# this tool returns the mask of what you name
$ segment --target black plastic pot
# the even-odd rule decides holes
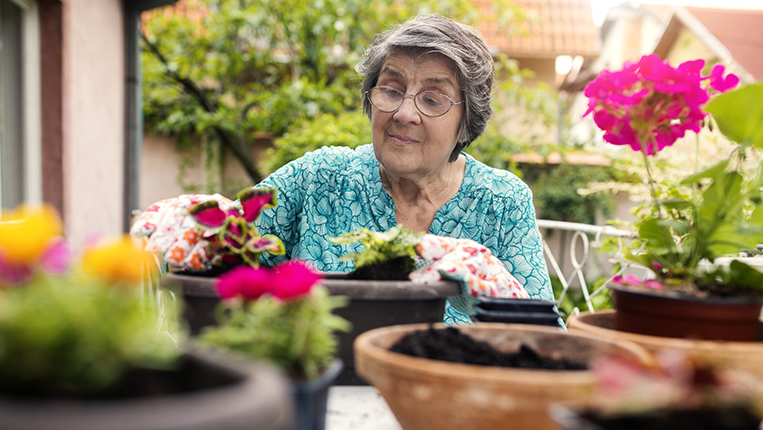
[[[184,356],[178,369],[171,371],[135,371],[123,381],[120,388],[105,398],[92,398],[84,399],[68,398],[62,399],[31,397],[16,398],[0,396],[0,428],[7,430],[106,430],[285,430],[290,428],[293,411],[292,398],[289,391],[290,383],[283,375],[270,366],[231,361],[226,357],[208,353],[191,352]],[[136,395],[131,393],[158,390],[164,393],[152,395]]]
[[[692,408],[688,409],[677,409],[616,416],[604,416],[591,409],[579,409],[562,404],[556,404],[551,406],[549,413],[562,430],[619,430],[623,429],[634,430],[758,430],[761,426],[761,419],[754,413],[752,408],[740,406],[720,406],[707,409]]]
[[[343,317],[352,323],[352,331],[338,333],[340,345],[338,355],[346,367],[336,379],[335,385],[366,385],[366,382],[356,376],[354,368],[353,342],[358,335],[370,329],[392,325],[443,321],[446,297],[460,295],[460,287],[455,281],[443,281],[431,284],[419,284],[408,281],[380,281],[343,279],[344,273],[324,273],[323,285],[333,295],[347,296],[350,300],[349,306],[335,310],[336,314]],[[170,273],[165,276],[165,286],[178,285],[185,303],[184,315],[188,322],[193,335],[198,334],[204,326],[216,325],[215,309],[219,299],[214,289],[215,278],[201,276]]]
[[[498,298],[487,297],[478,297],[477,311],[473,318],[476,322],[492,322],[522,324],[530,324],[559,327],[561,324],[561,317],[556,310],[554,301],[533,299]]]
[[[344,366],[341,360],[336,359],[320,376],[309,381],[305,382],[295,382],[291,385],[295,403],[295,415],[292,430],[324,430],[327,406],[329,388],[340,374]]]

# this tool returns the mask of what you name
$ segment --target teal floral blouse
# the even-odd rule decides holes
[[[352,149],[347,147],[325,147],[309,153],[279,169],[255,187],[278,187],[278,206],[264,210],[256,222],[261,234],[275,234],[283,240],[286,256],[269,256],[264,258],[265,264],[274,264],[286,259],[296,258],[313,262],[318,270],[346,272],[353,271],[353,262],[337,260],[343,254],[362,251],[360,243],[336,245],[326,239],[363,228],[384,232],[396,225],[395,204],[382,185],[379,162],[375,157],[371,144]],[[437,235],[475,240],[490,249],[526,289],[531,298],[554,300],[543,254],[542,241],[536,223],[531,191],[524,182],[509,172],[489,167],[465,153],[466,159],[465,177],[457,194],[437,212],[428,233]],[[456,311],[448,304],[446,308],[445,323],[471,322],[467,316]]]

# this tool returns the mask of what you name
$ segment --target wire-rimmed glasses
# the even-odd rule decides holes
[[[455,102],[446,95],[436,91],[421,91],[416,94],[405,94],[395,88],[387,86],[375,86],[365,93],[372,105],[382,112],[389,113],[396,111],[401,107],[405,97],[413,97],[414,103],[417,109],[424,115],[430,117],[438,117],[447,114],[453,106],[463,103],[463,101]]]

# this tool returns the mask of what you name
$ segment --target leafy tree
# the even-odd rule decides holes
[[[611,215],[615,208],[614,199],[610,194],[603,192],[598,192],[585,195],[578,193],[579,189],[587,188],[591,183],[610,181],[615,177],[609,168],[590,166],[566,164],[561,164],[546,170],[541,170],[530,172],[526,172],[529,185],[533,191],[535,205],[540,216],[546,219],[596,224],[596,216],[599,211],[605,217]]]
[[[149,12],[144,16],[142,30],[145,124],[154,132],[175,135],[199,134],[215,136],[240,162],[253,181],[259,181],[262,175],[249,149],[255,132],[264,131],[280,136],[292,125],[322,114],[336,114],[360,108],[359,79],[353,69],[376,34],[419,13],[437,12],[466,23],[474,22],[478,14],[472,3],[455,0],[279,0],[186,0],[174,6]],[[522,11],[507,0],[499,0],[492,3],[495,14],[480,19],[497,19],[503,25],[522,15]]]

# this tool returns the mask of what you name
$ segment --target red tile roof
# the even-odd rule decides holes
[[[763,10],[729,10],[692,7],[686,7],[689,11],[705,28],[727,48],[734,60],[738,63],[757,80],[763,79]]]
[[[501,27],[492,19],[482,19],[476,26],[482,33],[489,46],[512,57],[554,58],[559,55],[580,55],[587,58],[597,57],[599,50],[599,32],[593,22],[590,0],[514,0],[515,4],[525,9],[527,16],[525,23],[526,33],[513,34],[509,29]],[[482,17],[490,17],[494,14],[491,8],[491,0],[473,0]]]

